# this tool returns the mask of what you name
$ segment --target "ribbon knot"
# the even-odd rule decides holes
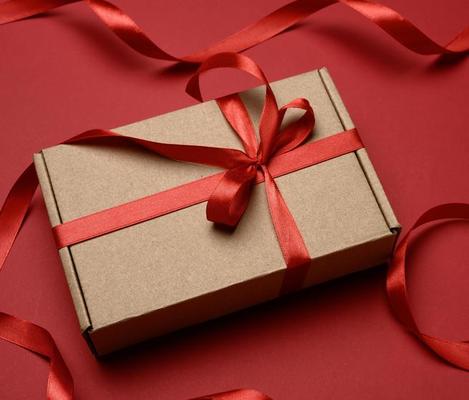
[[[237,94],[226,96],[217,100],[220,109],[228,122],[243,144],[245,157],[233,156],[230,163],[232,167],[228,169],[208,200],[206,212],[207,219],[213,222],[234,228],[238,224],[248,205],[252,189],[255,184],[264,181],[266,185],[273,185],[273,180],[269,170],[269,161],[279,155],[290,151],[305,143],[310,136],[314,125],[314,113],[307,99],[297,99],[279,109],[270,87],[266,85],[266,99],[260,121],[258,141],[252,121],[241,99]],[[296,108],[306,111],[301,118],[282,129],[280,127],[286,112],[289,108]],[[278,191],[275,185],[272,189]]]
[[[226,96],[217,100],[219,107],[225,118],[242,143],[244,151],[232,149],[209,148],[211,156],[209,160],[205,159],[202,163],[219,166],[227,170],[209,197],[206,210],[207,219],[216,223],[231,227],[236,227],[247,208],[254,184],[264,182],[269,209],[274,228],[287,269],[282,290],[286,292],[301,288],[307,269],[310,265],[311,259],[303,238],[269,170],[271,163],[277,158],[303,145],[311,135],[315,120],[312,108],[306,99],[300,98],[294,100],[279,109],[275,96],[263,71],[249,58],[235,53],[220,53],[211,57],[202,64],[187,84],[186,91],[197,99],[202,100],[199,83],[200,74],[210,70],[220,68],[234,68],[248,73],[261,81],[265,86],[264,103],[259,123],[259,139],[257,139],[253,123],[239,95],[235,94]],[[298,109],[304,111],[302,116],[290,123],[281,124],[288,109]],[[191,161],[185,156],[184,161]]]

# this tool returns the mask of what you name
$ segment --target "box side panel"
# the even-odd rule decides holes
[[[219,317],[278,297],[278,291],[284,276],[284,269],[270,274],[247,281],[183,302],[142,315],[132,318],[89,332],[90,338],[98,355],[104,355],[137,343],[186,327]],[[383,263],[388,258],[394,244],[395,234],[391,234],[380,238],[321,257],[313,260],[306,286],[314,285]]]
[[[385,218],[391,230],[398,232],[400,231],[400,225],[393,211],[382,186],[380,181],[370,160],[367,151],[363,148],[356,152],[358,159],[371,186],[382,211]]]
[[[373,192],[380,207],[384,217],[390,229],[397,232],[400,230],[400,226],[390,204],[374,168],[365,149],[360,149],[356,154]],[[345,130],[351,129],[355,127],[353,122],[346,108],[334,83],[328,72],[327,68],[321,68],[319,72],[330,98],[336,110],[340,120]]]
[[[69,248],[64,248],[59,250],[59,254],[70,290],[79,322],[81,331],[85,332],[91,325],[77,275],[73,263]],[[58,225],[62,222],[47,169],[46,163],[42,153],[34,154],[34,162],[40,185],[50,221],[52,226]]]
[[[319,69],[319,74],[328,93],[329,97],[333,104],[335,109],[344,129],[346,130],[355,128],[355,126],[345,106],[335,85],[329,73],[327,68],[323,67],[324,68]]]
[[[312,286],[356,272],[379,265],[387,261],[392,253],[397,234],[390,231],[389,234],[356,246],[348,248],[342,250],[317,259],[313,259],[312,264],[305,282],[305,287]]]

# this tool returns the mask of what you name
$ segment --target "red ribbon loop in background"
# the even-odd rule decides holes
[[[88,6],[105,25],[109,29],[132,49],[145,56],[156,59],[188,63],[200,63],[217,53],[226,52],[240,52],[257,45],[288,29],[316,12],[334,4],[339,3],[349,7],[377,25],[398,42],[410,50],[419,54],[427,55],[463,53],[469,51],[469,27],[467,27],[446,45],[440,45],[426,35],[408,20],[394,10],[388,7],[370,0],[299,0],[293,1],[281,7],[254,23],[203,50],[181,57],[174,56],[165,51],[153,42],[133,20],[119,8],[109,2],[102,0],[10,0],[0,4],[0,24],[5,24],[40,14],[65,5],[82,1]]]
[[[195,398],[190,400],[272,400],[271,398],[264,394],[256,390],[248,389],[239,389],[235,390],[206,396]]]
[[[410,309],[407,295],[405,270],[406,260],[406,255],[410,242],[410,236],[413,231],[423,225],[434,222],[451,219],[458,219],[469,220],[469,204],[455,203],[449,203],[436,206],[428,210],[420,216],[401,240],[395,251],[393,258],[388,271],[387,284],[387,291],[390,304],[399,320],[415,335],[433,351],[448,362],[469,371],[469,341],[450,341],[430,336],[421,332],[417,325]]]

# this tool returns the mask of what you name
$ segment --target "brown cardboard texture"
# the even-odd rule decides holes
[[[217,228],[205,218],[205,203],[200,204],[59,250],[83,333],[98,354],[105,354],[140,341],[278,297],[285,267],[267,207],[263,184],[255,186],[247,212],[236,229],[230,233]],[[278,178],[277,183],[299,227],[313,260],[305,284],[309,286],[381,263],[387,259],[392,252],[399,226],[365,150],[360,150]],[[215,168],[172,161],[133,147],[85,145],[60,145],[44,150],[34,158],[51,223],[55,225],[173,187],[219,171]],[[240,148],[240,144],[213,100],[115,129],[128,135],[164,142]],[[313,140],[352,128],[353,124],[326,70],[321,69],[275,82],[271,85],[281,106],[298,97],[306,97],[314,107],[316,118]],[[255,88],[242,95],[257,126],[263,95],[263,88]]]

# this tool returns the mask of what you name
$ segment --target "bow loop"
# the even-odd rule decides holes
[[[247,208],[249,202],[251,191],[256,179],[257,169],[255,165],[249,165],[228,170],[223,177],[211,195],[207,203],[206,214],[208,220],[220,224],[231,227],[235,227],[238,223]]]
[[[248,157],[253,159],[257,158],[258,146],[254,127],[244,104],[238,94],[233,94],[217,99],[217,103],[225,118],[241,141]]]
[[[288,109],[299,109],[305,111],[300,118],[290,123],[277,134],[273,151],[275,155],[279,155],[288,152],[305,143],[310,137],[314,128],[315,120],[314,112],[308,100],[303,98],[299,98],[292,101],[281,108],[279,112],[281,121],[282,121]]]
[[[259,125],[260,143],[260,147],[258,157],[260,164],[265,164],[271,157],[281,120],[275,96],[269,84],[266,81],[266,91],[264,103]]]
[[[209,58],[201,64],[199,68],[186,87],[186,91],[195,98],[202,100],[200,88],[200,75],[210,70],[218,68],[234,68],[248,73],[260,80],[265,86],[265,92],[264,103],[259,125],[259,142],[256,136],[253,124],[243,102],[238,94],[234,94],[222,97],[217,100],[218,105],[226,120],[241,141],[245,151],[246,158],[237,158],[231,157],[235,165],[231,165],[218,184],[207,202],[206,216],[210,221],[232,227],[236,226],[247,208],[252,188],[255,183],[258,174],[264,177],[268,196],[272,197],[278,191],[268,170],[269,161],[274,157],[292,150],[305,143],[311,134],[314,124],[314,114],[312,108],[307,100],[302,98],[294,100],[279,109],[275,96],[262,70],[248,57],[231,53],[221,53]],[[299,109],[305,111],[302,116],[281,130],[280,126],[288,109]],[[267,186],[275,187],[268,190]],[[282,209],[287,207],[282,204]]]

